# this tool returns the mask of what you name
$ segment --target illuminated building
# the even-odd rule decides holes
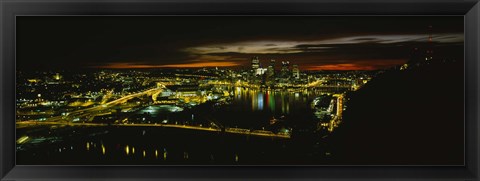
[[[257,57],[253,57],[252,60],[252,70],[254,70],[254,71],[258,69],[260,66],[259,62],[259,58]]]
[[[288,77],[289,75],[289,70],[290,72],[289,67],[290,62],[288,61],[282,61],[281,76],[284,77]]]
[[[261,69],[259,72],[260,66],[260,62],[258,57],[253,57],[252,59],[252,63],[251,76],[252,74],[254,78],[255,77],[258,75],[261,75],[262,71],[261,73]]]
[[[275,60],[271,59],[273,60],[270,60],[270,64],[267,69],[267,77],[274,77],[275,73]]]
[[[58,81],[59,80],[63,77],[58,73],[57,72],[55,76],[54,74],[54,79]]]
[[[292,70],[293,76],[295,79],[299,79],[300,77],[300,72],[298,66],[299,65],[293,65],[293,69]]]
[[[264,75],[265,73],[266,71],[267,73],[267,69],[265,68],[257,68],[256,71],[256,75]]]

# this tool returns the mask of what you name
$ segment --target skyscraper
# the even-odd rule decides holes
[[[298,79],[300,78],[300,72],[298,66],[299,65],[293,65],[292,73],[294,74],[292,74],[293,78]]]
[[[288,77],[289,75],[289,70],[290,72],[289,67],[289,63],[290,65],[289,61],[282,61],[281,76],[284,77]]]
[[[270,60],[270,64],[267,69],[267,76],[270,77],[274,77],[275,73],[275,60],[271,59],[273,60]]]
[[[253,57],[252,60],[252,70],[255,71],[259,68],[259,58],[257,57]]]

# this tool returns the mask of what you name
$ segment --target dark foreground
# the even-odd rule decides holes
[[[331,157],[326,155],[326,150],[320,147],[320,143],[315,146],[288,139],[243,135],[215,132],[156,127],[149,128],[141,127],[60,127],[56,128],[46,127],[38,127],[35,132],[28,128],[31,137],[43,138],[39,135],[50,135],[36,144],[32,141],[19,147],[20,149],[17,153],[17,164],[63,165],[68,164],[108,165],[112,164],[139,165],[145,164],[178,165],[192,164],[197,165],[221,164],[234,165],[239,164],[244,165],[311,164],[326,163]],[[18,129],[17,134],[22,135],[26,130]]]

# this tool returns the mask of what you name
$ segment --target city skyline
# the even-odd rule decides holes
[[[16,80],[15,90],[16,164],[37,165],[91,164],[152,165],[325,165],[331,164],[364,165],[462,165],[464,157],[464,73],[463,17],[451,16],[431,16],[338,17],[309,16],[302,17],[230,16],[76,17],[17,17]]]
[[[463,59],[463,17],[435,17],[431,16],[413,17],[406,16],[396,17],[324,17],[320,16],[306,17],[217,17],[213,16],[199,17],[160,17],[70,17],[69,21],[64,21],[63,17],[20,17],[17,24],[18,36],[17,51],[18,69],[64,68],[103,68],[122,69],[131,68],[135,69],[156,68],[194,68],[213,67],[248,68],[251,57],[258,56],[263,64],[272,59],[279,61],[289,61],[293,64],[297,64],[301,70],[372,70],[388,68],[406,63],[410,58],[411,51],[415,48],[425,49],[429,35],[433,35],[431,45],[435,50],[435,56],[451,59]],[[34,27],[38,31],[29,31]]]

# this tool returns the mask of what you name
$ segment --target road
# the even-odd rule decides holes
[[[94,115],[97,114],[101,111],[107,110],[108,109],[114,106],[129,100],[133,98],[141,96],[150,94],[150,93],[154,94],[165,88],[162,87],[159,87],[150,89],[137,93],[131,94],[109,102],[93,107],[77,110],[68,113],[67,116],[57,116],[49,118],[44,122],[55,122],[65,120],[68,122],[72,119],[76,117],[83,117],[90,114]]]
[[[17,128],[22,128],[31,126],[48,125],[79,126],[111,126],[134,127],[163,127],[183,129],[187,129],[204,131],[221,132],[222,130],[218,128],[205,127],[186,125],[164,124],[143,124],[139,123],[131,124],[114,124],[92,123],[78,123],[66,122],[34,121],[23,121],[21,122],[17,122]],[[239,134],[269,137],[286,138],[290,138],[290,135],[284,134],[275,134],[271,132],[267,131],[259,130],[247,131],[232,129],[227,129],[224,131],[228,133]]]
[[[336,126],[337,128],[339,123],[340,124],[342,118],[343,108],[343,101],[344,95],[342,94],[335,94],[334,97],[337,97],[337,108],[336,114],[330,122],[329,125],[328,131],[332,132],[333,131]]]

